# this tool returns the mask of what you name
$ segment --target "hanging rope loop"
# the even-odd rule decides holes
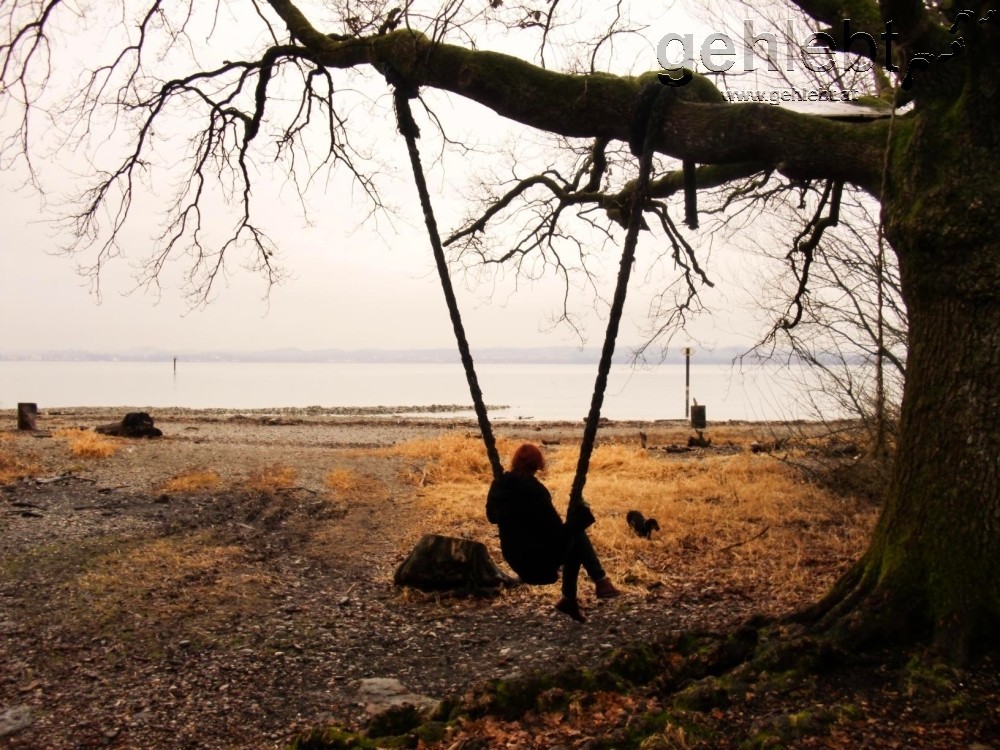
[[[607,330],[598,367],[598,373],[568,504],[567,517],[585,507],[583,492],[599,425],[600,415],[627,292],[629,279],[634,263],[639,233],[643,224],[643,211],[649,199],[649,186],[656,138],[664,123],[667,106],[673,91],[657,82],[649,84],[641,95],[632,129],[632,149],[639,152],[639,174],[631,197],[627,229],[614,296],[609,314]]]
[[[405,79],[400,73],[390,66],[384,66],[382,71],[388,83],[393,86],[394,106],[399,132],[407,139],[420,137],[420,132],[408,103],[410,99],[419,98],[419,88]]]

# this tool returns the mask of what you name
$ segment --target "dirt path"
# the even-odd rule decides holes
[[[696,579],[598,604],[587,591],[590,621],[583,627],[551,610],[554,593],[517,589],[494,600],[444,599],[394,588],[391,575],[426,525],[403,459],[370,449],[448,430],[469,430],[466,423],[170,413],[157,419],[165,438],[124,442],[113,456],[96,460],[71,456],[65,439],[6,432],[0,448],[33,468],[28,478],[6,485],[0,498],[0,736],[11,748],[155,747],[160,748],[280,747],[301,730],[331,719],[346,723],[364,722],[367,714],[359,679],[395,677],[412,691],[438,699],[461,693],[488,679],[571,663],[589,663],[618,644],[685,627],[724,627],[747,617],[757,604],[742,594],[716,591]],[[90,410],[45,414],[43,427],[92,426],[115,416]],[[198,471],[214,472],[219,480],[210,487],[184,492],[163,490],[168,480]],[[576,425],[522,428],[535,439],[577,431]],[[349,492],[327,487],[330,471],[356,479]],[[281,468],[294,470],[277,481]]]

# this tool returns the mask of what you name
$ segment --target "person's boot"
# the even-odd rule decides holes
[[[578,600],[574,598],[563,597],[554,605],[556,610],[567,615],[578,622],[585,623],[586,619],[579,607]]]
[[[614,586],[609,577],[606,576],[595,583],[596,593],[597,599],[610,599],[620,596],[622,592]]]

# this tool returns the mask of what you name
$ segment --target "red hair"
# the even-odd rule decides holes
[[[530,475],[545,468],[545,462],[544,457],[540,449],[535,444],[525,443],[520,446],[514,453],[511,463],[511,472],[519,474]]]

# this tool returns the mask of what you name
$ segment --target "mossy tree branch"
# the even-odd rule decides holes
[[[609,138],[627,141],[641,91],[653,76],[628,77],[597,73],[578,75],[550,71],[509,55],[436,42],[413,30],[403,29],[373,37],[339,40],[318,32],[289,0],[271,0],[271,6],[282,16],[294,38],[308,47],[318,64],[332,68],[350,68],[367,65],[382,69],[388,65],[415,85],[431,87],[455,93],[483,105],[508,118],[549,133],[576,138]],[[685,87],[655,141],[657,152],[702,164],[726,164],[756,161],[800,179],[824,177],[852,183],[874,192],[878,185],[880,158],[885,140],[885,123],[841,123],[764,104],[729,105],[709,80],[699,77]],[[830,148],[815,149],[816,142],[830,143]]]

